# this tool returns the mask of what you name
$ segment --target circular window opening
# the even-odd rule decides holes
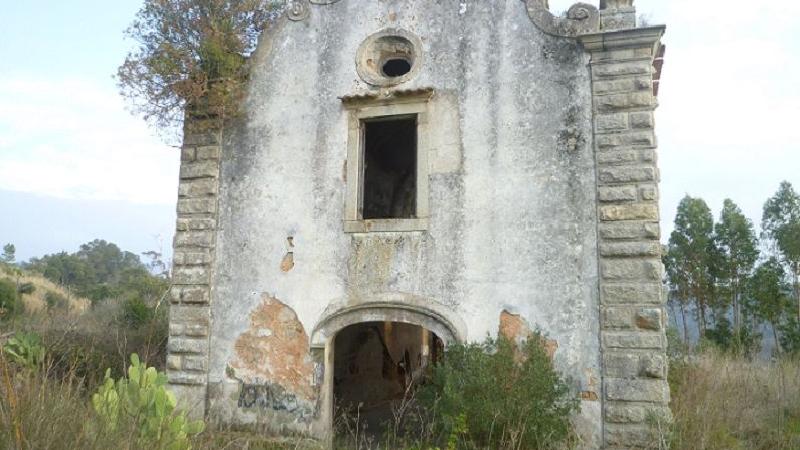
[[[399,77],[404,75],[410,72],[412,67],[411,63],[407,59],[403,58],[390,58],[383,63],[382,70],[383,74],[389,77]]]
[[[369,36],[360,46],[356,60],[357,68],[360,77],[368,83],[377,86],[389,86],[399,84],[409,80],[419,71],[421,65],[421,53],[422,43],[416,36],[403,30],[393,29],[387,29]]]

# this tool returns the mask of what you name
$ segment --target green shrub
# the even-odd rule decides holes
[[[190,436],[198,434],[204,429],[204,423],[200,421],[191,422],[187,420],[185,412],[176,412],[176,397],[166,389],[167,378],[165,374],[141,363],[137,355],[133,353],[127,379],[123,377],[115,382],[107,371],[103,384],[92,397],[92,404],[103,431],[115,431],[122,427],[136,430],[136,445],[142,448],[150,448],[176,450],[187,450],[191,448],[189,440]]]
[[[8,319],[17,315],[23,311],[23,304],[19,298],[15,284],[7,280],[0,280],[0,320]]]
[[[579,402],[555,370],[543,347],[541,335],[533,335],[518,349],[509,340],[502,338],[498,340],[487,339],[484,343],[463,345],[453,344],[447,349],[442,362],[433,367],[430,382],[422,387],[418,397],[427,410],[435,412],[441,442],[445,440],[448,448],[453,447],[453,437],[461,435],[473,446],[484,448],[549,449],[571,436],[570,415],[578,409]]]
[[[133,329],[119,319],[122,315],[122,306],[116,302],[108,302],[86,312],[70,322],[63,325],[56,325],[53,320],[41,326],[41,332],[51,360],[52,371],[60,377],[73,373],[77,376],[85,379],[86,385],[91,389],[103,382],[104,374],[109,367],[113,378],[121,377],[126,373],[128,354],[137,353],[143,361],[160,370],[164,369],[168,328],[167,312],[162,307],[148,324],[137,329]]]
[[[738,333],[733,329],[729,319],[722,317],[717,319],[715,328],[706,329],[705,338],[708,343],[725,352],[749,356],[753,354],[757,351],[761,341],[761,335],[755,332],[751,327],[745,326],[741,327]]]
[[[3,347],[3,352],[17,365],[33,370],[40,366],[44,360],[46,352],[39,335],[35,333],[18,332],[6,342]]]
[[[34,293],[36,288],[34,284],[30,282],[26,282],[21,284],[20,284],[17,290],[18,293],[28,295]]]
[[[69,309],[69,303],[68,299],[64,296],[56,292],[50,291],[45,293],[44,299],[48,310],[52,310],[56,309],[61,310],[65,310]]]
[[[793,317],[789,317],[779,328],[780,332],[779,342],[782,350],[786,353],[795,357],[800,356],[800,321]]]
[[[122,320],[125,324],[133,329],[137,329],[150,322],[154,316],[153,308],[150,307],[138,297],[127,299],[123,304],[122,311]]]
[[[689,354],[689,345],[684,340],[682,335],[676,327],[671,326],[666,330],[667,344],[667,354],[671,361],[672,360],[680,359]]]

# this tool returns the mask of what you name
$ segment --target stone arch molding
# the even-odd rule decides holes
[[[577,3],[570,7],[565,17],[557,17],[550,12],[548,4],[548,0],[522,0],[525,4],[530,18],[536,26],[544,32],[551,35],[565,37],[576,37],[580,35],[599,32],[600,16],[599,10],[595,6],[584,3]]]
[[[458,342],[464,342],[466,338],[466,326],[462,319],[452,310],[430,299],[409,294],[397,293],[384,293],[371,296],[368,300],[355,303],[344,300],[332,302],[326,309],[311,334],[310,343],[312,348],[324,348],[328,340],[336,335],[339,331],[348,326],[365,322],[380,321],[401,322],[420,326],[433,332],[447,344]]]

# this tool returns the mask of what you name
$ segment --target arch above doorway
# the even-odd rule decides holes
[[[463,342],[466,338],[466,325],[451,309],[428,298],[402,293],[384,293],[371,296],[369,300],[355,302],[349,301],[334,301],[326,309],[312,332],[310,342],[312,348],[324,348],[328,340],[336,335],[339,331],[348,326],[365,322],[396,322],[417,325],[434,332],[443,341],[445,345],[456,342]]]

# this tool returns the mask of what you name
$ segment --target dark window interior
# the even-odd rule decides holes
[[[407,60],[403,58],[391,58],[384,63],[382,68],[383,72],[386,76],[393,77],[397,77],[402,76],[410,72],[411,68],[411,63]]]
[[[362,215],[363,219],[390,218],[413,218],[416,213],[416,181],[417,151],[416,116],[376,120],[364,122],[364,174]]]

